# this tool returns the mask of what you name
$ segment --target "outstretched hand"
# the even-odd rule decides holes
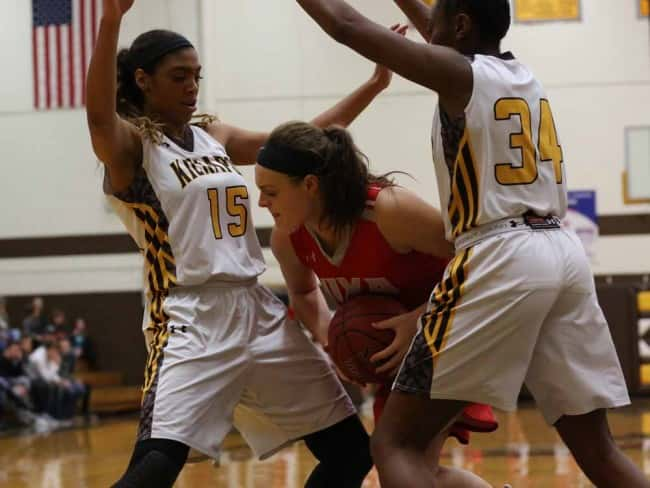
[[[383,65],[377,64],[374,72],[372,77],[372,81],[383,88],[387,88],[390,84],[393,75],[392,71],[387,68]],[[391,26],[390,29],[394,32],[400,35],[405,36],[408,29],[408,25],[403,25],[398,23]]]
[[[103,0],[103,15],[108,18],[113,19],[120,19],[133,5],[135,0]]]

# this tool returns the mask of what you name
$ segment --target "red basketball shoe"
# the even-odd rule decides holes
[[[464,409],[462,414],[455,424],[470,431],[477,432],[482,432],[486,433],[495,431],[498,427],[498,423],[492,409],[489,405],[479,404],[470,404]]]

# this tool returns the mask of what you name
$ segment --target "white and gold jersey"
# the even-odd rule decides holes
[[[130,187],[126,191],[114,194],[113,204],[123,208],[119,213],[128,231],[135,239],[145,258],[147,288],[152,292],[163,292],[174,286],[200,285],[212,280],[236,284],[254,278],[263,272],[266,267],[252,221],[246,182],[231,162],[223,146],[200,128],[192,126],[194,148],[190,152],[164,136],[160,145],[143,136],[143,164]]]
[[[442,207],[448,241],[454,241],[457,236],[472,228],[492,222],[531,213],[541,216],[553,215],[562,218],[566,212],[567,202],[563,156],[549,102],[542,86],[529,70],[508,53],[501,57],[475,55],[471,65],[474,79],[473,92],[463,117],[452,121],[439,105],[434,116],[432,136],[433,155]]]

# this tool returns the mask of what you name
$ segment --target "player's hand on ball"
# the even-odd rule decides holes
[[[372,81],[383,89],[389,87],[392,77],[392,71],[382,65],[377,64],[372,77]],[[408,29],[408,25],[396,24],[392,26],[391,25],[390,29],[400,35],[404,36]]]
[[[133,5],[135,0],[103,0],[103,15],[108,18],[113,19],[120,19]]]
[[[376,373],[396,372],[408,350],[417,330],[419,312],[415,316],[413,312],[408,312],[377,323],[373,324],[374,327],[380,329],[391,329],[395,332],[395,336],[392,342],[389,346],[375,354],[370,358],[371,362],[379,365],[376,369]]]

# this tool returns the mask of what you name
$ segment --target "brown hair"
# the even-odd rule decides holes
[[[319,180],[321,198],[324,210],[323,218],[339,232],[357,221],[364,211],[368,186],[373,185],[383,187],[395,185],[389,174],[377,176],[369,172],[367,158],[356,146],[349,132],[342,127],[332,126],[325,129],[321,129],[305,122],[289,122],[278,127],[269,135],[268,144],[288,147],[299,152],[310,153],[319,157],[324,163],[313,173]],[[291,176],[292,180],[299,182],[305,178],[298,176]],[[302,164],[299,160],[294,164]]]

